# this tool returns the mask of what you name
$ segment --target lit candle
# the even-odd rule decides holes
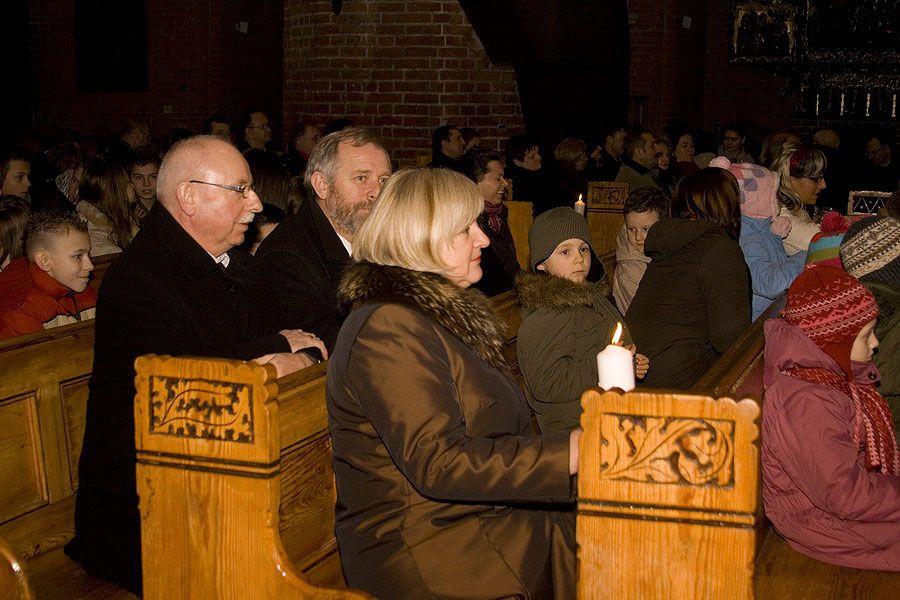
[[[818,116],[819,114],[820,98],[819,93],[816,93],[815,102],[815,115]]]
[[[585,204],[582,200],[582,194],[579,194],[578,199],[574,205],[574,210],[580,214],[580,215],[584,216],[585,212]]]
[[[895,92],[892,97],[892,111],[891,116],[892,118],[896,118],[896,113],[897,95]]]
[[[871,93],[867,93],[866,95],[865,116],[868,117],[870,116],[870,111]]]
[[[843,117],[845,105],[845,93],[843,92],[841,93],[840,102],[840,108],[839,115]]]
[[[625,391],[632,391],[635,386],[633,359],[632,353],[624,347],[617,345],[622,333],[622,324],[617,322],[617,327],[610,344],[597,355],[598,377],[598,386],[607,391],[613,388],[619,388]]]

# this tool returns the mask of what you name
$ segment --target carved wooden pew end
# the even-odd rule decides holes
[[[671,393],[620,393],[592,389],[582,395],[584,435],[581,444],[578,497],[579,598],[698,598],[752,599],[759,501],[758,405],[755,401]]]
[[[138,490],[142,525],[142,553],[144,577],[144,596],[147,600],[183,598],[367,598],[363,593],[312,586],[292,564],[283,547],[279,530],[281,491],[281,449],[278,417],[279,405],[273,367],[218,359],[188,359],[149,355],[137,359],[135,410]]]

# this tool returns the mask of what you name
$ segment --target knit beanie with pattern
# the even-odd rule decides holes
[[[850,355],[855,338],[866,323],[878,317],[879,311],[876,301],[872,294],[853,277],[834,267],[814,264],[802,272],[789,287],[783,315],[787,322],[801,329],[818,347],[835,360],[847,376],[851,374]]]
[[[529,231],[529,243],[531,270],[535,273],[537,265],[546,260],[560,243],[569,239],[580,239],[586,242],[593,249],[590,232],[586,219],[572,208],[566,207],[558,207],[543,213],[536,217]]]
[[[848,230],[841,245],[840,254],[845,270],[862,282],[874,282],[900,285],[900,222],[894,218],[874,216],[853,223]]]

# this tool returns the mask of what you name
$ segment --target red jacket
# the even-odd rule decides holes
[[[900,571],[900,476],[866,471],[863,447],[852,440],[856,415],[852,399],[832,387],[787,376],[780,372],[794,366],[827,369],[839,372],[837,364],[797,328],[779,318],[766,322],[765,391],[762,425],[763,496],[766,513],[779,533],[799,552],[823,561],[855,568]],[[872,384],[878,379],[874,363],[853,362],[853,377],[858,382]]]
[[[84,312],[96,307],[97,297],[96,292],[90,286],[78,294],[59,283],[44,271],[24,257],[20,257],[10,263],[0,274],[0,340],[45,329],[45,324],[61,316],[69,317],[74,321],[93,317],[93,309],[88,315]]]

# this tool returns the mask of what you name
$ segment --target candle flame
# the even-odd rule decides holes
[[[582,202],[582,194],[579,194],[578,198],[578,202]]]
[[[622,324],[619,322],[617,322],[617,326],[615,330],[614,334],[611,340],[611,344],[616,345],[619,343],[623,330]]]

